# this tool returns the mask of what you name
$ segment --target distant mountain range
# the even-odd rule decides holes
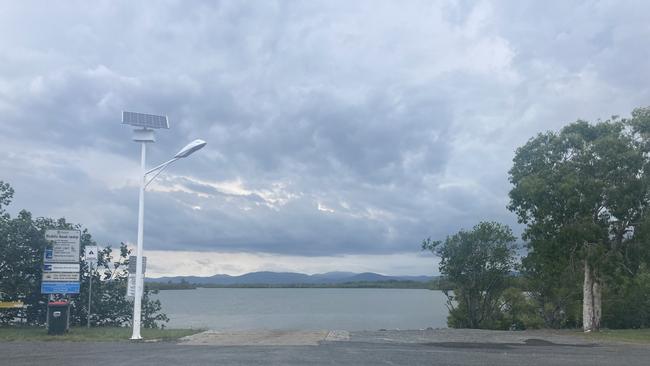
[[[251,285],[255,284],[274,285],[317,284],[332,284],[354,282],[406,281],[427,282],[435,278],[431,276],[387,276],[370,272],[361,273],[345,272],[330,272],[319,274],[309,275],[301,273],[285,272],[266,272],[253,272],[238,276],[233,276],[222,274],[207,277],[191,276],[183,276],[152,278],[148,278],[146,282],[173,283],[179,283],[183,280],[193,284],[204,285],[202,284],[221,285]]]

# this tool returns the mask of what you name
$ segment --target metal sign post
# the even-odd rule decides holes
[[[84,253],[85,259],[89,269],[89,284],[88,305],[87,324],[87,328],[91,327],[90,326],[91,316],[91,307],[92,285],[93,270],[98,258],[98,246],[86,246]]]
[[[89,286],[88,305],[87,324],[87,328],[90,328],[91,309],[91,305],[92,285],[92,264],[90,268],[89,281]]]

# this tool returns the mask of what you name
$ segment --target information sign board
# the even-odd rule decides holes
[[[80,270],[80,264],[78,263],[44,263],[43,268],[43,272],[77,272],[77,274]]]
[[[44,272],[42,276],[42,281],[63,282],[68,282],[79,281],[80,277],[79,272]]]
[[[45,235],[46,240],[50,241],[51,245],[51,252],[45,251],[45,260],[53,262],[79,262],[80,244],[80,240],[81,232],[78,230],[46,230]]]
[[[78,294],[80,289],[80,282],[47,282],[43,281],[41,284],[41,294]]]
[[[78,294],[80,289],[79,276],[80,266],[79,261],[81,232],[78,230],[63,230],[51,229],[45,231],[45,238],[48,242],[48,246],[45,248],[43,270],[41,288],[41,293],[46,294]]]

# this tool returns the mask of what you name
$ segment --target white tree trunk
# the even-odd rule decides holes
[[[595,273],[594,269],[589,264],[587,260],[585,260],[583,292],[583,329],[585,332],[598,331],[600,327],[600,323],[602,311],[602,307],[601,284]]]
[[[583,330],[586,332],[591,332],[593,329],[594,308],[593,307],[593,279],[591,273],[590,267],[586,259],[584,265],[583,301]]]
[[[593,296],[593,306],[594,312],[593,317],[594,315],[593,322],[593,330],[598,331],[601,325],[602,307],[601,279],[597,275],[595,271],[592,273],[593,283],[593,288],[592,292]]]

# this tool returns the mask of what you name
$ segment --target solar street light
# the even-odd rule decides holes
[[[206,145],[205,141],[198,139],[191,142],[178,152],[172,159],[149,170],[146,170],[146,144],[155,142],[154,129],[169,129],[169,124],[167,116],[163,116],[148,114],[124,111],[122,115],[122,123],[135,127],[133,134],[133,140],[141,143],[141,168],[139,202],[136,262],[136,278],[134,304],[132,340],[138,340],[142,338],[140,333],[141,323],[141,304],[143,289],[143,283],[144,275],[142,270],[143,262],[143,240],[144,206],[144,193],[147,186],[168,166],[172,163],[182,158],[185,158]],[[147,176],[155,172],[156,174],[151,179],[147,180]]]

